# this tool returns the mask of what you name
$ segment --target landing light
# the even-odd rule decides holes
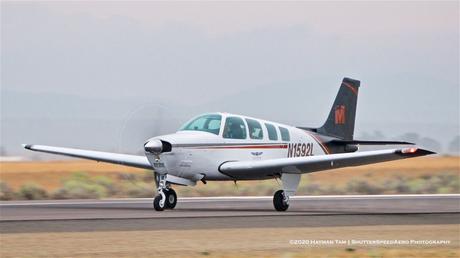
[[[410,148],[406,149],[403,149],[401,152],[405,154],[409,154],[414,153],[419,149],[417,148]]]

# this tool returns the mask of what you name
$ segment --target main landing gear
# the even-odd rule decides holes
[[[278,190],[274,195],[273,200],[273,204],[276,210],[279,211],[286,211],[289,207],[289,198],[294,195],[298,187],[300,180],[300,174],[298,173],[283,173],[281,176],[281,180],[283,184],[283,190]]]
[[[166,183],[166,176],[164,175],[159,175],[158,186],[158,195],[154,198],[153,202],[153,206],[156,211],[162,211],[165,209],[174,209],[177,203],[177,195],[175,191],[171,188],[170,189],[170,185]]]
[[[277,190],[279,191],[275,192],[273,199],[273,202],[274,206],[277,211],[285,211],[288,209],[289,205],[289,196],[282,190]]]

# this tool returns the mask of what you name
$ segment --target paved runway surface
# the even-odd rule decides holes
[[[460,195],[395,195],[373,196],[300,196],[292,198],[289,210],[285,212],[277,212],[273,210],[272,197],[220,197],[198,198],[179,198],[176,209],[157,212],[152,209],[152,199],[69,200],[51,201],[26,201],[0,202],[0,233],[43,232],[54,232],[130,230],[187,229],[214,228],[281,227],[311,227],[334,226],[380,225],[455,224],[460,224]]]

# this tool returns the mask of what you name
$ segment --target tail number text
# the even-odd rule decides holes
[[[288,153],[287,157],[296,157],[313,156],[313,143],[297,143],[293,144],[291,143],[289,144],[288,145]]]

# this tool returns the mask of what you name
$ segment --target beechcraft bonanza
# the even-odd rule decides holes
[[[155,210],[173,209],[177,202],[177,195],[171,187],[174,184],[179,185],[194,186],[199,181],[225,181],[277,179],[282,180],[282,189],[275,192],[273,199],[274,208],[278,211],[286,211],[289,206],[289,198],[295,194],[302,174],[352,166],[356,166],[433,154],[435,152],[413,147],[357,152],[360,145],[409,145],[413,143],[393,141],[362,141],[353,139],[357,98],[360,81],[344,78],[328,117],[323,126],[318,128],[296,127],[240,115],[225,113],[210,113],[198,116],[188,122],[175,133],[151,138],[144,143],[145,156],[141,156],[28,144],[22,146],[29,150],[57,154],[146,169],[154,171],[158,194],[154,198],[153,205]]]

